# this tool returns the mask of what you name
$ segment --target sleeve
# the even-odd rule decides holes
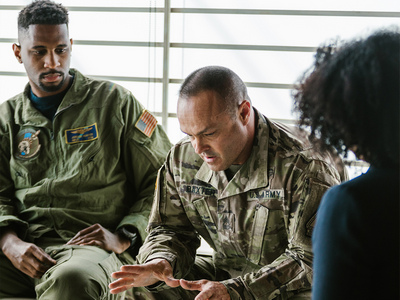
[[[121,141],[122,145],[124,167],[128,177],[129,185],[127,189],[127,197],[132,198],[132,205],[127,214],[120,222],[117,229],[124,228],[133,233],[137,231],[140,237],[138,241],[144,241],[146,235],[146,228],[148,224],[148,219],[154,194],[155,184],[158,170],[162,165],[171,146],[169,139],[161,126],[157,124],[151,135],[147,135],[140,131],[135,125],[138,121],[143,111],[142,105],[128,92],[128,100],[123,108],[123,112],[125,125],[125,130]]]
[[[288,211],[287,230],[288,243],[285,251],[271,263],[260,268],[258,272],[245,274],[244,276],[223,281],[223,283],[227,288],[232,300],[247,299],[275,299],[275,297],[281,297],[278,299],[287,299],[296,294],[302,292],[306,292],[310,294],[313,273],[312,268],[312,262],[313,258],[311,240],[312,232],[314,227],[317,210],[321,199],[323,195],[330,186],[340,183],[337,180],[338,176],[330,177],[329,170],[324,164],[312,162],[308,168],[302,172],[298,179],[287,188],[288,194],[293,194],[289,198],[287,207]]]
[[[11,154],[7,151],[11,151],[12,147],[9,138],[2,131],[0,134],[0,200],[0,230],[11,226],[17,232],[20,237],[24,238],[26,234],[28,227],[28,223],[18,218],[17,216],[22,206],[14,196],[14,184],[11,176],[10,163],[10,158]]]
[[[200,238],[188,219],[186,215],[185,209],[179,197],[174,181],[174,175],[169,168],[173,160],[169,157],[166,162],[159,172],[156,191],[148,228],[149,234],[139,253],[138,258],[139,264],[157,258],[163,258],[170,262],[173,268],[175,278],[183,278],[189,271],[194,262],[197,248],[200,246]],[[166,284],[161,284],[157,289],[163,289]]]

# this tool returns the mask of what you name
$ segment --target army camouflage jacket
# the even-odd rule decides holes
[[[139,261],[144,262],[156,258],[166,258],[173,266],[175,278],[183,278],[194,262],[200,235],[214,250],[213,258],[216,267],[228,272],[232,278],[222,282],[227,288],[232,299],[272,299],[279,296],[284,300],[299,291],[310,290],[312,279],[312,258],[311,235],[318,205],[323,194],[329,187],[340,183],[347,174],[340,160],[327,153],[323,155],[314,152],[304,132],[272,122],[255,110],[257,122],[256,131],[252,153],[247,161],[229,182],[224,171],[218,172],[212,171],[195,152],[189,140],[184,139],[172,148],[163,167],[159,172],[156,193],[149,224],[149,236],[140,250]]]
[[[91,79],[84,76],[75,69],[69,70],[74,76],[74,82],[64,97],[53,120],[48,119],[35,109],[27,96],[30,88],[28,84],[24,92],[1,104],[0,113],[0,227],[13,226],[21,238],[32,242],[44,235],[55,234],[66,241],[70,239],[79,231],[97,222],[112,232],[122,227],[133,227],[144,241],[152,201],[154,196],[154,187],[158,170],[162,165],[171,145],[163,129],[155,123],[150,124],[143,118],[146,114],[153,122],[155,117],[149,117],[143,107],[129,91],[111,82]]]

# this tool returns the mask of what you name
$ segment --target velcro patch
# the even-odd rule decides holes
[[[74,129],[69,129],[65,131],[65,135],[66,143],[68,144],[72,144],[82,142],[87,142],[92,141],[97,139],[98,137],[97,123],[88,126],[76,128]]]
[[[155,129],[157,124],[157,120],[156,119],[151,113],[144,109],[141,115],[135,125],[136,129],[137,128],[148,137],[152,137],[151,136]]]

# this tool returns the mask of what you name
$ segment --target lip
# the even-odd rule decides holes
[[[203,157],[202,157],[205,162],[209,164],[211,164],[215,162],[217,158],[216,156],[209,156],[203,155]]]
[[[42,77],[45,82],[50,82],[48,83],[59,81],[61,77],[61,74],[59,73],[49,73],[51,74],[47,74]]]

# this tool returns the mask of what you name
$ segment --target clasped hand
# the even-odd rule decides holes
[[[67,242],[67,245],[81,245],[96,246],[105,250],[113,252],[119,254],[125,251],[130,245],[130,241],[122,239],[119,235],[111,232],[106,229],[99,224],[95,224],[78,232],[72,239]]]
[[[111,294],[116,294],[127,290],[134,287],[143,287],[152,285],[160,281],[164,281],[169,287],[176,287],[180,286],[184,289],[189,290],[196,290],[201,292],[196,296],[195,300],[229,300],[231,299],[225,286],[220,282],[205,280],[189,281],[182,279],[177,279],[173,278],[173,273],[172,268],[168,261],[161,259],[155,259],[141,265],[126,265],[121,267],[121,271],[114,272],[111,276],[117,280],[111,283],[109,286]]]

